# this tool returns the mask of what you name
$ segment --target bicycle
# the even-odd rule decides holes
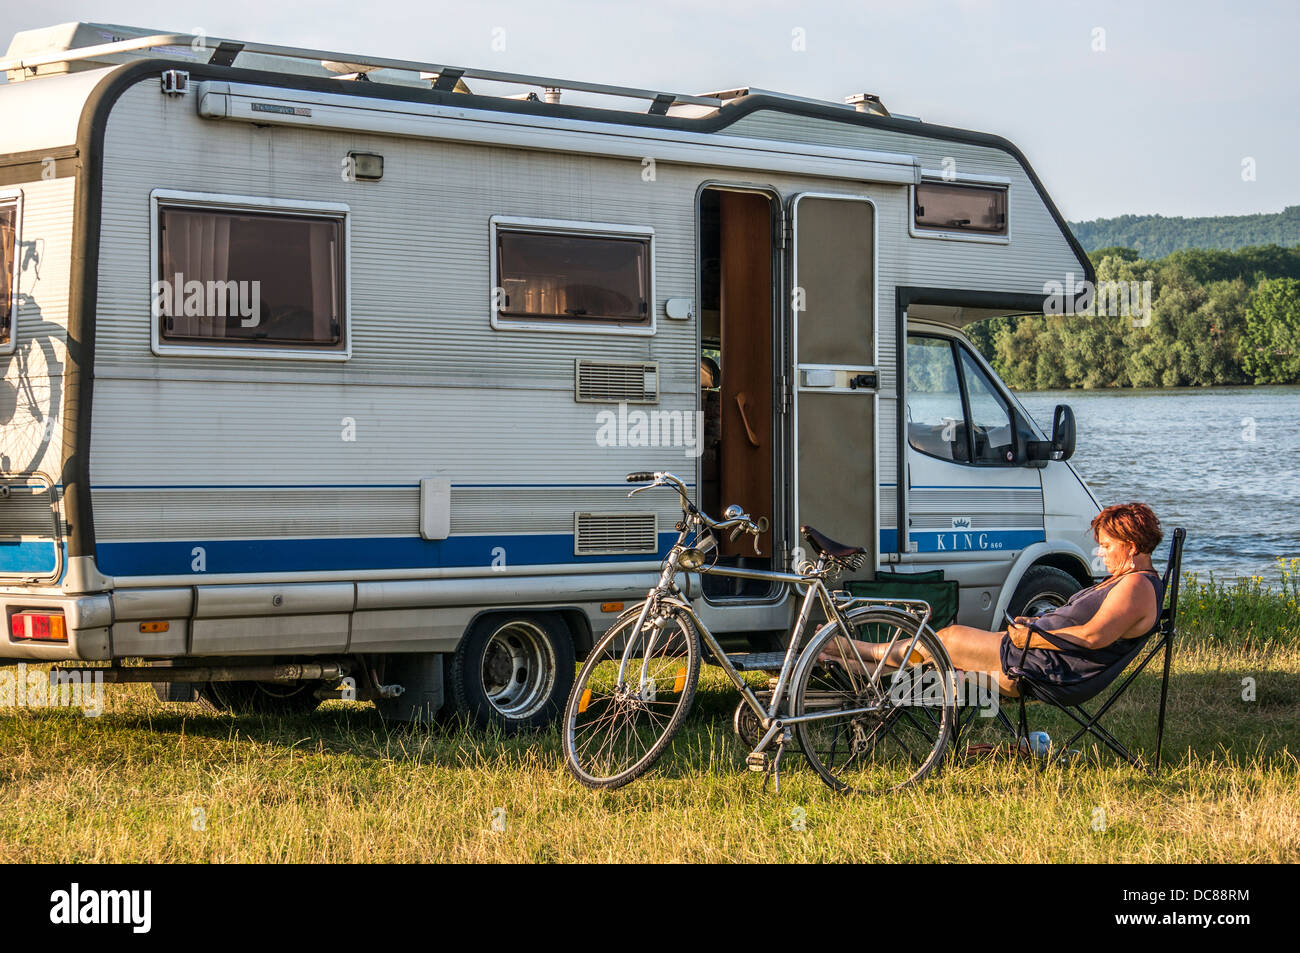
[[[769,528],[767,519],[754,520],[737,505],[728,506],[722,520],[714,520],[692,504],[682,480],[667,471],[630,473],[627,482],[648,484],[630,491],[629,497],[660,486],[676,490],[683,506],[678,538],[665,558],[660,577],[645,599],[622,613],[596,644],[582,666],[567,701],[562,741],[567,765],[580,782],[591,788],[618,788],[644,774],[668,748],[693,704],[700,668],[702,643],[741,695],[733,725],[740,736],[747,719],[756,735],[746,765],[779,781],[785,747],[795,742],[821,779],[837,792],[895,790],[920,781],[940,765],[955,724],[955,680],[947,652],[928,624],[931,608],[923,600],[858,598],[827,588],[827,580],[862,566],[867,550],[841,545],[808,526],[800,528],[818,559],[799,563],[791,573],[717,565],[717,533],[730,530],[733,543],[744,532],[757,538]],[[792,584],[804,595],[784,653],[772,653],[763,669],[778,671],[769,692],[755,693],[676,583],[679,574],[706,573]],[[865,661],[857,642],[888,642],[878,661]],[[820,605],[826,620],[800,649],[815,604]]]

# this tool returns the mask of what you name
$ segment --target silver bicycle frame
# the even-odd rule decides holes
[[[788,725],[881,711],[883,704],[877,703],[851,709],[833,709],[824,713],[777,717],[792,675],[802,655],[800,647],[816,596],[827,617],[827,624],[837,624],[846,637],[850,631],[847,613],[855,608],[869,606],[898,614],[899,618],[918,623],[902,658],[908,661],[931,615],[931,607],[924,600],[851,598],[837,602],[823,580],[830,567],[823,553],[810,573],[782,572],[713,565],[683,571],[679,562],[689,535],[695,545],[713,531],[735,527],[739,530],[754,526],[747,516],[722,522],[714,521],[690,505],[684,486],[674,476],[671,481],[638,488],[629,496],[657,485],[674,487],[683,500],[683,517],[678,538],[665,559],[659,583],[649,591],[621,656],[616,684],[624,687],[629,660],[652,607],[670,606],[682,611],[765,730],[754,750],[761,753]],[[768,707],[764,707],[675,583],[677,573],[691,571],[738,578],[787,583],[806,588]],[[879,677],[900,636],[894,635],[867,680],[880,697]],[[644,691],[651,651],[663,627],[650,636],[643,651],[638,692]],[[865,673],[868,667],[854,647],[854,652]],[[945,706],[950,686],[944,685]],[[657,481],[672,474],[656,474]]]

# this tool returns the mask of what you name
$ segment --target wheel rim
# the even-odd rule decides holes
[[[1021,615],[1032,617],[1036,617],[1060,607],[1065,604],[1066,599],[1056,592],[1044,591],[1036,594],[1028,599]]]
[[[498,628],[486,643],[480,668],[482,689],[487,700],[502,716],[516,719],[528,717],[545,705],[551,694],[556,680],[556,661],[554,651],[544,631],[533,622],[513,621]]]

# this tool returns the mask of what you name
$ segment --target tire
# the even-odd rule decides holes
[[[1012,596],[1007,611],[1014,617],[1040,615],[1063,604],[1082,587],[1074,577],[1059,568],[1039,565],[1031,567],[1021,579]],[[1004,620],[994,620],[995,626],[1000,626]]]
[[[922,629],[915,644],[925,658],[896,670],[882,669],[878,685],[849,665],[820,663],[818,657],[841,632],[839,624],[825,626],[808,645],[795,680],[789,709],[796,716],[831,710],[877,706],[878,711],[797,723],[794,730],[806,759],[827,785],[839,792],[889,793],[916,784],[940,767],[955,726],[956,714],[952,665],[942,644],[928,627]],[[917,630],[918,621],[905,614],[866,606],[848,614],[855,641],[882,642],[897,634],[900,646],[908,644]],[[839,642],[832,651],[844,653]]]
[[[616,622],[597,643],[582,667],[566,704],[562,740],[567,767],[581,783],[590,788],[609,789],[623,786],[646,772],[664,753],[692,707],[699,675],[700,652],[697,634],[684,616],[675,613],[661,619],[662,629],[651,618],[639,632],[635,629],[640,616],[640,605]],[[615,684],[625,647],[630,647],[624,685]],[[635,676],[636,691],[626,688]]]
[[[321,700],[315,697],[315,691],[324,684],[319,681],[284,684],[252,681],[203,682],[197,688],[198,700],[203,707],[211,711],[221,713],[277,715],[298,715],[309,714],[321,704]]]
[[[554,616],[539,613],[485,615],[474,622],[451,657],[450,686],[455,713],[479,729],[498,729],[508,735],[521,731],[547,727],[556,720],[571,686],[576,662],[573,641],[567,626]]]

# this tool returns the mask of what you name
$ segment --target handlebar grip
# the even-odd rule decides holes
[[[627,483],[652,482],[655,478],[654,473],[646,471],[640,471],[627,474],[626,479]]]

